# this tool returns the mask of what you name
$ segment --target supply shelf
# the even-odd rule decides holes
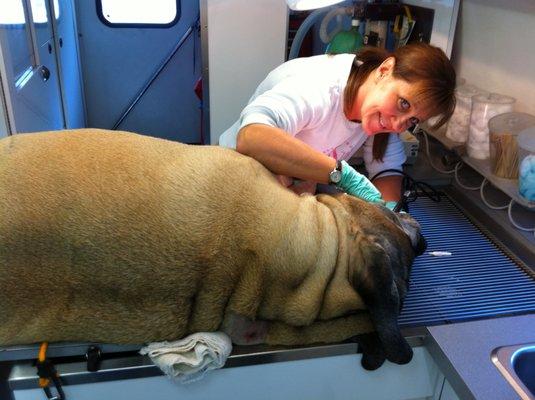
[[[461,157],[463,161],[487,179],[495,187],[502,191],[517,203],[525,207],[535,210],[535,201],[528,201],[518,193],[518,179],[507,179],[498,177],[493,174],[488,160],[481,160],[472,158],[465,155]]]
[[[425,123],[420,126],[420,128],[443,144],[448,150],[456,152],[460,156],[464,156],[466,152],[464,143],[454,141],[446,137],[446,127],[445,125],[437,129],[432,129]]]
[[[535,211],[535,201],[528,201],[518,193],[518,179],[507,179],[498,177],[492,173],[489,159],[481,160],[470,157],[467,155],[464,143],[453,141],[445,136],[446,128],[442,127],[437,130],[432,130],[429,126],[425,125],[420,128],[425,131],[428,135],[436,139],[449,150],[455,152],[461,159],[465,163],[476,171],[495,187],[512,199],[516,203],[534,211]],[[481,183],[485,184],[486,182]]]

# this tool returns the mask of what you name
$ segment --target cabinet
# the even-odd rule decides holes
[[[439,400],[460,400],[460,399],[455,392],[452,387],[450,383],[445,379],[444,378],[443,385],[440,395]]]
[[[116,373],[122,370],[122,379],[110,379],[102,375],[103,379],[99,381],[99,373],[90,374],[84,371],[85,363],[57,365],[58,370],[66,380],[77,381],[81,383],[65,385],[64,390],[67,399],[85,400],[143,400],[149,398],[154,400],[181,399],[278,399],[356,399],[391,400],[437,398],[435,391],[442,388],[443,377],[425,347],[415,347],[413,360],[409,364],[401,366],[387,362],[376,371],[365,371],[360,365],[361,354],[350,354],[226,368],[212,372],[200,381],[185,385],[180,385],[161,375],[140,377],[133,379],[124,379],[141,375],[144,368],[156,368],[149,365],[140,365],[128,367],[116,368]],[[14,367],[10,375],[10,383],[15,400],[42,400],[44,395],[41,389],[36,388],[35,369],[28,364]],[[103,370],[108,368],[103,362]],[[442,397],[447,400],[452,397]]]

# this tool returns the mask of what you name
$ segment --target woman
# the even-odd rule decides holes
[[[360,148],[364,147],[364,160],[369,177],[387,169],[401,169],[406,157],[398,135],[388,133],[399,133],[431,117],[440,115],[436,128],[446,122],[454,110],[455,71],[447,57],[438,47],[420,43],[400,47],[392,55],[379,48],[364,48],[357,54],[323,55],[291,60],[274,69],[258,87],[236,123],[221,135],[219,145],[234,148],[239,152],[254,158],[280,177],[280,182],[293,189],[293,178],[311,182],[307,188],[314,192],[316,183],[334,183],[341,190],[369,201],[385,201],[390,208],[400,199],[401,175],[384,173],[374,181],[376,186],[345,162]]]

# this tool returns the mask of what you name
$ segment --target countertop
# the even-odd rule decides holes
[[[427,328],[429,334],[426,339],[426,346],[442,371],[460,398],[465,399],[490,400],[507,400],[520,398],[491,360],[491,352],[498,347],[531,343],[535,343],[535,314],[513,317],[506,317],[431,327]]]

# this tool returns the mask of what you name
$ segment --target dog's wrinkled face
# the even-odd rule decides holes
[[[414,258],[424,252],[426,247],[425,240],[421,234],[419,224],[408,214],[397,214],[383,206],[371,204],[347,195],[336,196],[349,214],[349,234],[352,242],[350,246],[350,268],[352,272],[354,286],[366,305],[375,326],[381,350],[373,349],[370,354],[364,354],[363,366],[368,369],[378,368],[385,359],[400,364],[408,363],[412,357],[412,350],[401,334],[397,321],[408,288],[410,271]]]
[[[411,242],[411,244],[416,256],[423,254],[426,250],[427,244],[425,239],[421,233],[421,226],[410,214],[401,212],[402,213],[396,213],[385,207],[381,205],[376,206],[382,211],[385,216],[400,226],[409,238]]]

